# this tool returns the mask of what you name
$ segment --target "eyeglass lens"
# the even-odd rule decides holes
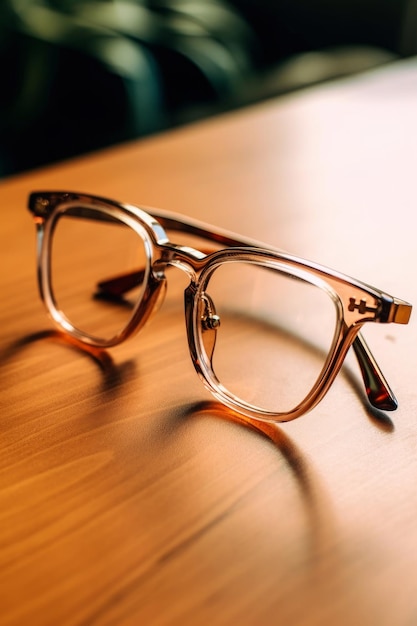
[[[215,347],[211,354],[211,346],[205,351],[204,326],[200,326],[199,339],[200,349],[205,355],[206,366],[228,393],[242,401],[264,411],[285,412],[292,410],[307,396],[322,371],[336,335],[339,319],[336,303],[327,291],[304,279],[280,269],[267,268],[254,262],[231,261],[220,264],[211,274],[203,288],[210,297],[220,321],[215,340]]]
[[[130,289],[122,295],[113,294],[109,292],[105,295],[99,292],[98,285],[101,279],[133,274],[138,268],[146,269],[148,264],[144,240],[137,232],[122,222],[114,220],[100,212],[89,209],[82,208],[70,210],[59,216],[55,224],[51,242],[50,259],[51,284],[55,306],[72,326],[83,333],[101,339],[108,340],[117,335],[126,327],[141,296],[144,281],[142,277],[131,285]]]

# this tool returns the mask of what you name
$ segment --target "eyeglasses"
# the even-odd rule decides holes
[[[145,211],[141,208],[90,195],[64,192],[37,192],[30,195],[29,206],[36,222],[38,241],[38,277],[41,296],[51,317],[60,330],[80,342],[101,348],[115,346],[140,330],[162,302],[167,283],[166,276],[174,267],[186,273],[189,282],[184,292],[186,329],[191,358],[198,375],[208,389],[221,403],[246,416],[265,421],[286,421],[296,418],[314,407],[325,395],[341,367],[348,350],[352,345],[358,360],[370,404],[380,409],[395,410],[397,402],[360,331],[365,322],[408,324],[412,306],[368,285],[322,266],[181,216],[153,209]],[[201,249],[172,242],[165,231],[177,232],[205,243]]]

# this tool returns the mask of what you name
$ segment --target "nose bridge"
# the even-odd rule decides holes
[[[162,253],[160,258],[154,263],[153,267],[155,271],[162,270],[167,267],[175,267],[183,271],[189,278],[191,283],[195,283],[197,280],[197,273],[204,266],[205,262],[206,254],[198,250],[188,246],[183,246],[170,243],[161,245],[160,248]]]

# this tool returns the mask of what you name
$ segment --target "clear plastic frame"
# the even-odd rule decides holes
[[[184,293],[186,328],[192,362],[203,383],[218,400],[234,410],[251,418],[266,421],[288,421],[308,412],[323,398],[341,367],[351,345],[357,357],[370,404],[382,410],[395,410],[397,402],[360,332],[365,323],[408,323],[412,307],[408,303],[335,271],[239,236],[178,215],[155,209],[145,209],[90,195],[70,192],[35,192],[30,195],[29,208],[34,217],[38,235],[38,277],[41,296],[56,326],[77,341],[101,348],[117,345],[140,330],[162,301],[170,268],[176,268],[186,273],[189,281]],[[203,243],[198,248],[177,243],[168,236],[167,232],[191,236]]]

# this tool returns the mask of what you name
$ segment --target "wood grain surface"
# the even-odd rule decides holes
[[[83,191],[124,201],[176,211],[259,239],[328,265],[417,304],[416,266],[417,64],[414,60],[287,97],[172,132],[0,182],[0,622],[2,626],[247,625],[363,626],[412,626],[417,623],[417,349],[416,317],[408,326],[375,325],[364,332],[400,402],[398,412],[387,415],[368,408],[356,364],[351,357],[324,401],[310,414],[281,426],[245,424],[212,400],[195,375],[188,352],[182,308],[186,278],[171,281],[163,308],[136,338],[108,352],[80,350],[55,332],[40,302],[36,287],[34,223],[26,208],[27,194],[36,188]]]

